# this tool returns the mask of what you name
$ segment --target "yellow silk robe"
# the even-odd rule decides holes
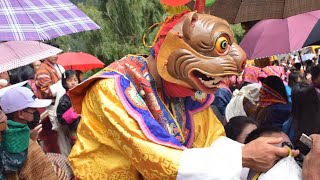
[[[185,146],[174,146],[154,140],[144,133],[148,133],[149,130],[147,126],[139,125],[138,120],[133,118],[124,107],[125,100],[117,95],[122,94],[123,89],[116,89],[125,84],[117,84],[121,81],[105,76],[98,75],[84,82],[71,92],[71,97],[75,110],[82,113],[82,117],[77,130],[78,139],[71,152],[69,159],[76,177],[83,179],[122,179],[126,180],[131,179],[175,179],[178,173],[180,157]],[[225,136],[224,128],[218,119],[214,115],[212,110],[208,107],[201,111],[192,115],[193,119],[194,136],[191,147],[209,147],[215,140],[221,136]],[[128,56],[121,61],[117,61],[109,66],[121,70],[124,66],[129,64],[137,68],[146,66],[144,58],[136,56]],[[137,106],[141,106],[137,90],[131,81],[128,87],[130,90],[128,95],[135,101]],[[115,72],[121,75],[122,74],[111,69],[111,72]],[[148,74],[145,68],[144,75]],[[110,68],[105,71],[109,72]],[[138,72],[138,69],[133,72]]]
[[[78,139],[70,154],[69,159],[76,177],[83,179],[122,179],[126,180],[131,179],[175,179],[177,175],[179,167],[179,161],[183,148],[175,148],[158,144],[148,139],[141,129],[137,121],[130,116],[123,105],[117,93],[115,85],[115,79],[110,78],[98,79],[94,81],[88,82],[88,81],[76,88],[76,92],[72,94],[75,98],[71,97],[75,110],[81,109],[82,117],[77,130]],[[209,147],[215,140],[221,136],[225,136],[224,128],[220,122],[215,116],[212,110],[209,107],[193,115],[194,127],[194,139],[192,147]]]

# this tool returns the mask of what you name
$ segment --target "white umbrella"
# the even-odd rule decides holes
[[[35,61],[40,60],[56,55],[61,52],[62,52],[62,50],[57,48],[40,42],[34,41],[10,41],[8,42],[0,43],[0,72],[4,72],[10,70],[23,66],[27,65]]]
[[[315,56],[315,54],[311,53],[307,53],[309,54],[305,54],[301,56],[302,61],[312,60]]]

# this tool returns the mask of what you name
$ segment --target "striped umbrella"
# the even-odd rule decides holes
[[[27,65],[35,61],[44,59],[62,52],[63,51],[59,49],[49,45],[40,42],[34,41],[8,41],[10,42],[0,43],[0,72],[2,72],[14,69],[23,66]]]
[[[68,0],[0,0],[0,41],[29,40],[49,40],[57,37],[79,32],[97,29],[101,28],[87,16],[76,6]]]

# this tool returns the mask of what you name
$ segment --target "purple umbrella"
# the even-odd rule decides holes
[[[320,16],[320,10],[318,10],[290,17],[286,19],[275,19],[263,20],[257,23],[245,36],[240,45],[244,50],[246,52],[249,59],[253,59],[263,57],[292,52],[298,50],[307,45],[309,45],[320,40],[320,33],[317,38],[316,36],[310,36],[311,32],[318,28],[318,23]]]
[[[68,0],[0,0],[0,41],[27,40],[49,40],[60,36],[90,30],[98,29],[101,28],[88,17],[76,6]]]

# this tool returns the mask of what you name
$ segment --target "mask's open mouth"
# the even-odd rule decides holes
[[[205,88],[214,88],[218,87],[222,80],[226,78],[226,76],[211,76],[203,73],[197,70],[193,70],[195,71],[192,71],[192,75],[195,77],[193,78],[197,84],[201,88],[203,88],[201,85]]]

